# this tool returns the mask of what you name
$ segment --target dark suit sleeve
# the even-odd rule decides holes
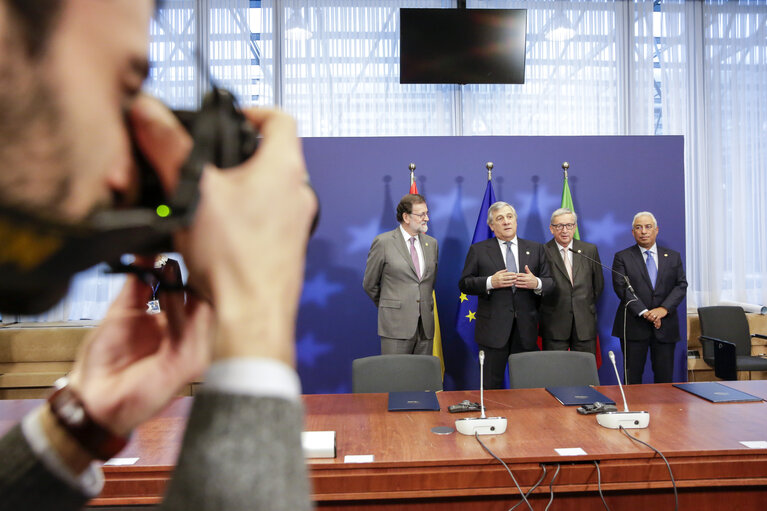
[[[547,258],[545,253],[545,249],[543,245],[539,245],[539,249],[537,250],[539,271],[536,276],[540,279],[542,284],[541,293],[542,296],[555,292],[556,285],[552,276]]]
[[[675,283],[661,304],[668,312],[674,312],[686,295],[687,282],[685,272],[682,263],[680,254],[675,253],[674,261],[674,265],[670,273],[674,275]]]
[[[0,510],[64,511],[81,509],[89,499],[79,491],[71,487],[48,470],[42,461],[35,455],[23,434],[20,425],[16,425],[0,439],[0,497]]]
[[[619,252],[615,254],[613,262],[613,268],[616,272],[613,272],[613,288],[621,303],[619,307],[623,307],[625,303],[635,298],[633,294],[628,290],[625,280],[618,274],[626,275],[632,280],[638,278],[629,274],[624,257],[624,252]],[[630,315],[638,316],[640,312],[649,308],[637,297],[637,299],[631,302],[628,307]]]
[[[298,511],[312,509],[304,456],[301,449],[302,405],[283,399],[229,394],[207,390],[195,396],[179,459],[165,499],[159,510],[196,511],[245,510]]]
[[[487,278],[491,275],[480,275],[479,268],[479,260],[478,251],[476,245],[472,245],[469,249],[465,262],[464,268],[459,281],[459,288],[461,292],[472,295],[479,295],[487,292]]]
[[[363,288],[368,296],[372,299],[377,307],[379,302],[381,287],[381,278],[385,263],[385,251],[379,235],[373,240],[368,256],[363,281]]]

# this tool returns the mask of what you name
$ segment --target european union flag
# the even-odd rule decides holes
[[[468,295],[461,293],[459,307],[456,322],[456,330],[464,343],[471,353],[478,353],[478,348],[474,340],[475,325],[474,324],[478,303],[478,296]],[[496,200],[491,180],[489,178],[484,196],[479,212],[474,234],[472,240],[472,244],[488,239],[494,236],[493,232],[487,224],[487,215],[489,208]]]

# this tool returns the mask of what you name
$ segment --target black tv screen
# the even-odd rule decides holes
[[[513,84],[524,84],[524,77],[527,11],[523,9],[424,9],[402,8],[400,12],[400,83]]]

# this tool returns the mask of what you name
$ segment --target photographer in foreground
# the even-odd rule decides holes
[[[299,381],[294,369],[294,327],[310,224],[317,208],[316,199],[306,183],[307,176],[293,120],[274,111],[250,111],[245,114],[263,136],[257,153],[238,167],[223,171],[207,166],[200,181],[200,199],[192,225],[175,236],[175,247],[184,257],[194,292],[185,299],[181,291],[166,295],[167,306],[161,314],[145,314],[152,289],[132,275],[102,322],[86,341],[63,390],[0,439],[0,509],[77,510],[102,490],[103,478],[97,459],[112,456],[135,427],[160,411],[182,386],[207,370],[205,388],[194,401],[177,466],[161,508],[182,510],[303,509],[311,508],[306,470],[300,444],[302,421]],[[131,206],[139,197],[139,176],[131,155],[130,130],[167,193],[172,193],[193,142],[168,109],[139,93],[147,71],[148,27],[154,4],[145,0],[1,0],[0,11],[0,208],[45,222],[53,219],[76,226],[98,211]],[[0,226],[13,235],[12,216],[0,217]],[[84,421],[66,414],[74,408],[86,415]],[[15,256],[6,249],[0,256],[6,260]]]

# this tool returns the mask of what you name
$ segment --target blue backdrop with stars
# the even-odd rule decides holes
[[[659,219],[658,243],[685,254],[685,230],[683,140],[681,136],[639,136],[593,137],[402,137],[380,138],[308,138],[303,140],[306,162],[321,203],[321,221],[309,245],[306,272],[297,328],[297,360],[304,393],[342,393],[351,391],[351,365],[354,358],[380,354],[376,308],[361,287],[368,249],[375,235],[396,227],[395,206],[409,188],[409,163],[415,162],[418,191],[426,197],[430,213],[429,234],[439,239],[440,253],[436,291],[446,368],[445,390],[479,388],[478,363],[455,332],[459,293],[457,284],[472,237],[487,180],[486,161],[494,162],[493,185],[497,199],[512,203],[518,212],[518,236],[544,243],[551,238],[548,228],[550,213],[560,206],[563,181],[562,162],[570,162],[569,179],[582,240],[597,244],[603,263],[610,265],[615,252],[634,244],[630,223],[636,211],[649,210]],[[605,271],[605,290],[598,303],[599,331],[603,354],[612,349],[622,365],[618,340],[610,335],[618,300],[612,289],[611,276]],[[686,342],[679,342],[675,351],[675,381],[686,379]],[[615,384],[615,374],[608,361],[599,369],[602,384]],[[680,307],[682,339],[686,339],[685,302]],[[649,367],[644,378],[651,382]]]

